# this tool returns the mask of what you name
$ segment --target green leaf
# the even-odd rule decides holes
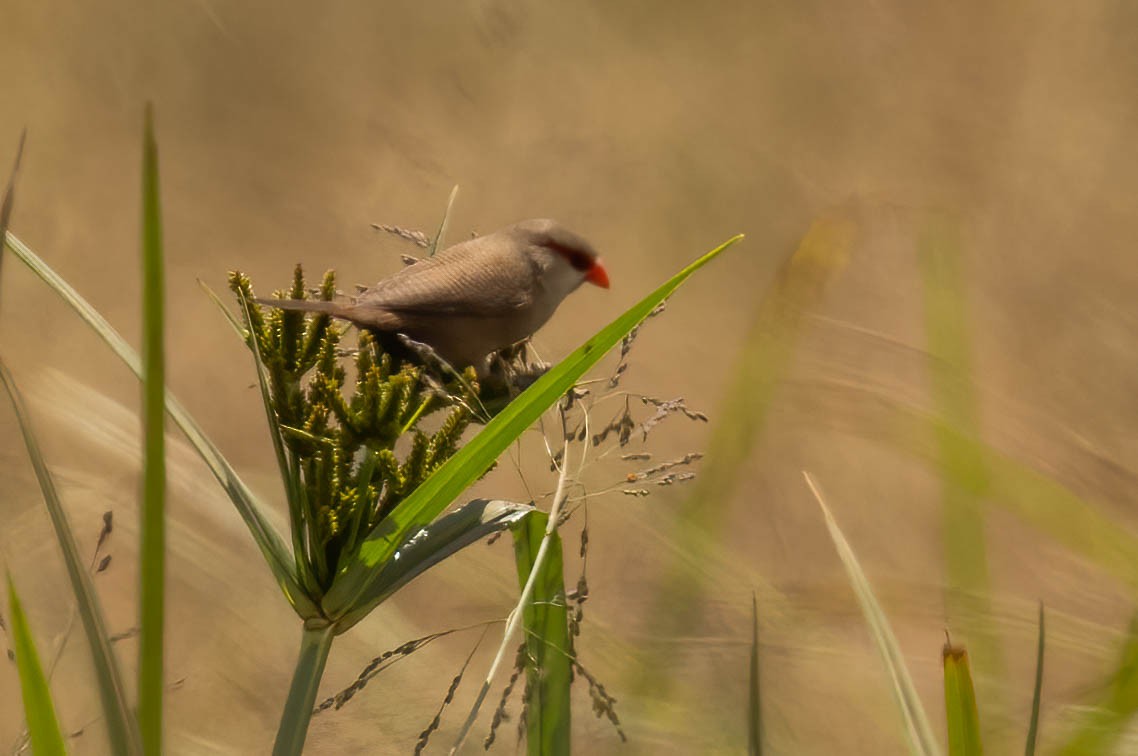
[[[944,685],[948,739],[948,749],[950,756],[979,756],[983,751],[981,742],[979,718],[967,651],[962,647],[954,646],[947,642],[943,648]]]
[[[933,756],[940,753],[926,714],[911,678],[898,642],[851,547],[838,526],[811,476],[804,472],[806,481],[822,510],[829,533],[848,576],[882,660],[890,677],[892,691],[904,722],[906,742],[914,756]]]
[[[292,557],[280,536],[263,515],[255,497],[214,444],[172,394],[166,392],[166,411],[192,444],[228,495],[245,523],[287,598],[299,614],[305,618],[319,616],[319,611],[299,584]],[[5,238],[8,248],[88,323],[112,350],[137,376],[142,377],[142,366],[138,355],[115,329],[69,284],[18,238],[9,232]]]
[[[162,749],[162,703],[163,699],[165,538],[164,339],[164,297],[163,252],[157,145],[154,134],[152,107],[146,107],[144,131],[142,197],[143,339],[143,420],[144,436],[143,503],[141,513],[140,578],[139,691],[138,721],[145,754],[160,754]]]
[[[301,480],[298,460],[292,457],[284,445],[281,426],[272,401],[268,372],[261,355],[259,343],[255,335],[250,335],[249,342],[254,359],[263,406],[269,426],[270,434],[281,477],[284,484],[289,513],[295,570],[308,595],[315,596],[318,590],[315,578],[311,572],[306,529],[306,514],[308,510],[305,497],[305,488]],[[253,317],[250,308],[256,305],[243,300],[245,323],[249,333],[254,334]]]
[[[198,279],[199,286],[211,300],[220,310],[235,333],[242,341],[246,341],[247,335],[243,325],[214,291],[202,280]]]
[[[1105,504],[1082,498],[1051,476],[965,432],[946,420],[896,398],[895,392],[866,385],[855,387],[844,384],[823,395],[813,392],[814,403],[825,401],[825,415],[841,423],[846,431],[851,428],[876,442],[886,441],[895,449],[934,466],[941,460],[937,438],[942,434],[953,434],[952,445],[971,445],[985,457],[984,464],[990,478],[990,491],[983,501],[1000,506],[1026,523],[1123,580],[1132,588],[1138,588],[1138,536],[1116,518],[1110,517]]]
[[[1123,735],[1129,729],[1138,710],[1138,614],[1132,621],[1106,694],[1103,700],[1091,710],[1088,716],[1059,753],[1063,756],[1092,756],[1114,753]]]
[[[376,584],[380,602],[385,600],[422,573],[451,555],[491,534],[502,530],[535,510],[531,505],[498,500],[476,499],[436,520],[407,542],[397,553],[397,558],[382,574]]]
[[[13,166],[3,197],[0,201],[0,239],[4,238],[8,229],[14,204],[14,194],[15,182],[18,174],[26,137],[26,128],[21,133]],[[3,261],[2,248],[0,248],[0,265]]]
[[[1037,649],[1037,660],[1031,714],[1025,749],[1025,756],[1034,756],[1038,732],[1044,664],[1045,631],[1043,603],[1039,604],[1039,627]]]
[[[986,456],[976,444],[968,443],[960,434],[938,429],[935,435],[942,492],[944,549],[947,583],[954,588],[947,593],[947,611],[954,627],[966,631],[979,669],[992,679],[1002,676],[1002,658],[999,639],[991,621],[990,586],[985,533],[985,516],[982,504],[992,485]],[[947,216],[935,216],[927,222],[918,243],[918,261],[922,279],[931,397],[939,415],[969,438],[980,438],[979,404],[973,389],[967,304],[958,225]],[[999,686],[989,686],[988,696],[999,696]]]
[[[450,193],[440,226],[434,238],[431,242],[428,248],[428,257],[433,256],[442,249],[445,249],[444,244],[454,203],[460,187],[456,184]]]
[[[32,750],[36,756],[52,756],[66,753],[64,741],[47,681],[22,606],[9,573],[8,580],[9,606],[13,647],[20,683],[26,722]]]
[[[571,714],[570,701],[571,667],[571,640],[569,634],[566,598],[564,589],[562,549],[560,535],[554,532],[545,558],[535,581],[532,595],[523,612],[523,624],[526,645],[527,705],[527,751],[531,756],[566,755],[570,753]],[[524,588],[532,570],[549,521],[548,513],[533,511],[513,527],[516,560],[520,588]]]
[[[127,699],[120,672],[104,624],[96,593],[82,559],[61,502],[56,491],[53,479],[41,452],[20,392],[5,363],[0,359],[0,379],[9,395],[59,543],[90,649],[112,751],[117,754],[140,754],[141,750],[138,732]]]
[[[763,739],[762,734],[761,699],[759,652],[759,626],[757,604],[757,596],[753,595],[753,614],[749,688],[748,727],[748,743],[750,756],[761,756]]]
[[[690,276],[740,239],[741,235],[729,240],[692,263],[607,326],[538,380],[489,422],[480,433],[438,469],[374,528],[362,544],[358,554],[335,579],[323,602],[325,614],[336,621],[342,631],[366,616],[381,600],[375,585],[394,553],[412,532],[429,523],[492,465],[499,455],[567,391],[576,381]]]
[[[853,222],[842,217],[817,219],[781,267],[769,289],[761,295],[737,362],[728,372],[730,379],[714,416],[714,426],[703,463],[704,467],[681,504],[669,540],[676,545],[652,599],[650,625],[665,637],[689,637],[701,613],[697,611],[676,612],[675,606],[696,607],[706,594],[708,570],[693,569],[691,565],[704,565],[718,557],[734,491],[757,443],[761,440],[769,413],[795,358],[797,343],[810,326],[809,313],[819,307],[829,286],[845,268],[858,229]],[[658,658],[635,667],[635,678],[629,685],[638,697],[664,698],[676,667],[669,659]],[[773,593],[769,586],[758,586],[765,597]]]
[[[308,620],[303,627],[301,648],[274,745],[273,756],[301,756],[312,714],[319,685],[335,634],[333,625]]]

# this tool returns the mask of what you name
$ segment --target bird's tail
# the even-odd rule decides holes
[[[346,305],[336,302],[313,300],[279,299],[266,298],[255,298],[255,303],[287,310],[322,313],[326,313],[338,317],[342,317]]]

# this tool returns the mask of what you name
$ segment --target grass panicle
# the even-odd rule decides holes
[[[275,418],[287,478],[297,551],[310,561],[298,569],[312,573],[314,590],[320,595],[331,586],[337,566],[358,549],[359,541],[457,449],[463,432],[470,425],[478,384],[472,369],[445,385],[441,395],[423,380],[423,367],[388,354],[368,331],[360,331],[351,366],[354,380],[349,386],[349,368],[341,357],[345,328],[323,313],[306,318],[303,313],[270,307],[248,306],[245,325],[247,341],[259,355],[267,378],[268,410]],[[250,280],[240,272],[231,273],[229,283],[239,302],[250,303],[256,298]],[[301,266],[296,266],[287,297],[305,300],[309,293]],[[330,301],[336,292],[334,273],[327,272],[318,290],[319,299]],[[418,426],[445,409],[445,415],[434,430],[424,431]],[[398,456],[395,448],[405,436],[411,438],[410,449]]]

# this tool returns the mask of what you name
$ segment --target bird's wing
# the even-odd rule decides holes
[[[537,272],[526,254],[517,248],[513,240],[494,234],[464,242],[405,268],[367,291],[357,301],[357,307],[376,307],[389,312],[411,315],[451,315],[485,317],[504,316],[529,306],[533,301]]]

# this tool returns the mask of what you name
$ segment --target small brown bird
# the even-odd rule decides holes
[[[608,275],[596,252],[587,241],[550,219],[527,220],[484,236],[465,241],[407,267],[365,291],[353,302],[328,302],[304,300],[257,299],[260,303],[285,309],[327,313],[387,338],[398,333],[427,344],[455,368],[473,364],[481,373],[490,354],[531,336],[549,319],[564,298],[586,281],[608,289]]]

